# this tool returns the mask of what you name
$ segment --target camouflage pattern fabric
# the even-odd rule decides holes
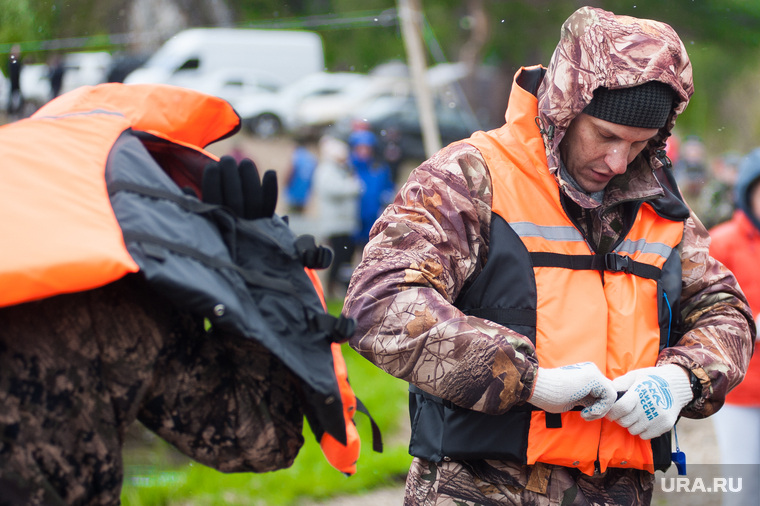
[[[674,126],[678,115],[684,111],[694,91],[691,63],[682,42],[672,27],[662,22],[616,15],[598,8],[583,7],[570,16],[562,26],[560,40],[555,50],[538,93],[540,122],[546,131],[553,129],[553,137],[546,142],[548,165],[553,172],[559,165],[559,145],[569,124],[592,99],[594,90],[601,86],[611,89],[629,87],[655,80],[670,85],[677,95],[676,103],[665,125],[646,149],[651,166],[656,169],[662,164],[654,157],[656,150],[664,150],[666,140]]]
[[[303,415],[297,378],[260,344],[232,336],[206,334],[201,320],[175,309],[170,302],[155,295],[138,275],[133,275],[102,288],[0,309],[0,486],[0,505],[50,504],[119,504],[123,471],[121,452],[127,427],[137,419],[194,460],[224,472],[265,472],[291,466],[302,444]]]
[[[535,349],[526,337],[490,321],[462,314],[453,304],[460,292],[481,272],[488,256],[492,197],[491,173],[479,151],[466,143],[455,143],[437,153],[414,171],[393,202],[374,225],[364,255],[350,282],[344,312],[358,321],[357,331],[349,343],[362,355],[388,373],[459,406],[491,414],[500,414],[530,397],[538,366]],[[563,26],[563,36],[538,92],[540,117],[550,171],[556,175],[559,188],[593,221],[586,233],[601,251],[610,246],[621,232],[621,202],[659,197],[664,191],[651,172],[656,166],[654,157],[692,93],[691,68],[682,44],[667,25],[612,15],[598,9],[582,8]],[[677,345],[663,350],[657,364],[675,363],[690,369],[701,381],[703,393],[682,411],[683,416],[698,418],[709,416],[720,408],[727,392],[742,380],[752,353],[755,334],[751,311],[733,275],[709,255],[709,234],[693,214],[686,222],[681,252],[683,276],[681,305],[686,333]],[[457,504],[565,504],[564,498],[573,495],[567,504],[645,504],[650,501],[653,475],[637,470],[612,469],[601,475],[576,478],[570,470],[540,465],[527,469],[509,462],[447,462],[435,465],[415,458],[407,482],[406,505]],[[559,175],[559,143],[568,124],[591,98],[596,85],[636,85],[643,80],[658,79],[673,86],[679,97],[668,122],[624,175],[611,180],[601,203],[574,189]],[[596,64],[595,56],[604,54],[610,66]]]
[[[489,461],[432,463],[416,458],[412,464],[405,491],[405,505],[448,506],[549,505],[576,506],[625,504],[638,505],[651,503],[655,478],[649,472],[611,468],[604,473],[593,476],[585,475],[574,469],[546,465],[526,466],[503,462]]]

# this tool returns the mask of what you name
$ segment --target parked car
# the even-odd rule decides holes
[[[2,68],[0,68],[0,110],[5,111],[7,108],[7,104],[10,91],[10,84],[8,78],[6,77]]]
[[[106,52],[74,52],[63,55],[64,74],[60,93],[65,93],[85,85],[94,85],[106,82],[107,73],[111,63],[111,55]],[[29,114],[49,101],[51,97],[51,86],[49,76],[49,66],[43,62],[33,64],[26,64],[22,67],[20,81],[21,90],[24,97],[26,113]]]
[[[30,114],[47,102],[51,96],[50,82],[48,78],[48,65],[43,63],[38,63],[30,64],[26,63],[21,67],[20,84],[21,91],[25,104],[24,116]]]
[[[366,78],[349,84],[339,92],[324,96],[311,96],[301,101],[293,117],[293,128],[312,128],[321,129],[333,125],[342,119],[351,115],[366,104],[380,97],[392,97],[405,96],[410,93],[410,83],[408,77],[393,75],[370,75]]]
[[[258,97],[267,98],[272,96],[278,89],[279,83],[272,80],[267,76],[248,68],[230,67],[217,69],[190,83],[187,87],[227,100],[237,111],[241,102],[250,97]]]
[[[382,147],[387,142],[398,143],[401,160],[410,160],[421,161],[427,158],[424,147],[420,117],[415,98],[411,96],[404,97],[379,97],[358,110],[355,114],[340,121],[332,133],[338,137],[347,138],[354,123],[358,121],[368,124],[369,128],[376,134]],[[471,112],[466,108],[442,97],[437,97],[434,101],[434,108],[441,139],[442,146],[468,137],[479,128]]]
[[[167,41],[139,68],[132,72],[124,79],[124,83],[160,83],[187,87],[195,89],[197,81],[226,68],[247,68],[280,87],[304,76],[324,68],[324,57],[322,40],[317,33],[297,30],[265,30],[241,28],[192,28],[180,32]]]
[[[266,138],[277,134],[283,131],[294,131],[296,110],[303,101],[313,97],[319,97],[323,98],[333,96],[341,92],[348,86],[357,83],[364,82],[367,78],[365,74],[346,72],[316,72],[283,87],[275,92],[267,94],[261,93],[248,94],[235,103],[235,107],[243,122],[243,126],[259,137]]]
[[[298,127],[324,128],[356,115],[357,112],[375,100],[389,105],[412,95],[412,83],[406,63],[396,61],[391,61],[376,66],[368,75],[365,81],[350,84],[338,93],[325,96],[314,96],[302,101],[294,117],[294,124]],[[462,63],[446,63],[430,67],[426,73],[427,83],[432,92],[442,97],[446,95],[449,89],[466,75],[466,66]]]
[[[106,82],[107,74],[111,66],[112,58],[109,52],[99,51],[101,52],[78,52],[68,53],[63,57],[64,73],[62,88],[60,93],[65,93],[81,86],[98,84]]]

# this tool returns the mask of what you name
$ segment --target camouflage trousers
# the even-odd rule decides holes
[[[542,506],[547,505],[577,506],[586,505],[649,505],[652,499],[654,480],[654,475],[645,471],[611,468],[604,473],[593,476],[585,475],[574,469],[540,464],[529,466],[500,461],[444,462],[435,463],[415,458],[407,478],[404,506],[458,506],[481,505],[485,506],[526,505]]]

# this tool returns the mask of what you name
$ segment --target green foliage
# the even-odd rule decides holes
[[[300,499],[323,500],[342,494],[359,494],[377,487],[398,484],[404,478],[411,462],[407,450],[408,440],[399,436],[407,411],[407,384],[384,373],[344,344],[343,351],[351,383],[357,396],[365,403],[382,432],[386,443],[382,454],[371,451],[371,426],[366,416],[358,414],[355,419],[362,441],[362,449],[358,464],[358,471],[354,476],[346,477],[328,464],[310,430],[305,425],[304,432],[305,443],[291,468],[264,474],[245,473],[237,474],[224,474],[194,462],[181,455],[169,445],[143,429],[140,441],[131,443],[125,447],[125,481],[121,499],[125,506],[191,504],[200,506],[245,505],[259,505],[274,506],[296,504]],[[342,308],[342,300],[328,300],[328,311],[336,316]]]
[[[0,8],[0,52],[7,53],[13,43],[21,42],[34,38],[44,38],[48,29],[48,24],[33,6],[31,0],[3,0],[2,8]]]

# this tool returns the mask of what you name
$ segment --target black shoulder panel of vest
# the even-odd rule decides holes
[[[517,234],[502,217],[492,212],[490,241],[487,261],[482,271],[466,289],[461,292],[454,305],[467,314],[487,319],[506,326],[528,337],[535,345],[536,331],[537,290],[530,254]]]
[[[517,77],[516,82],[519,86],[534,95],[536,95],[539,87],[546,73],[546,68],[535,67],[530,69],[523,69]]]
[[[653,172],[665,191],[665,195],[650,202],[651,206],[659,216],[672,221],[684,221],[689,217],[690,213],[688,207],[684,202],[672,172],[670,168],[664,167]]]
[[[659,314],[661,332],[660,349],[675,345],[682,335],[681,325],[680,301],[682,290],[682,265],[678,248],[674,248],[670,256],[663,265],[661,278],[658,287],[658,297],[660,305]]]
[[[127,249],[153,287],[176,302],[179,306],[208,318],[216,328],[258,341],[303,380],[307,400],[319,417],[323,429],[340,441],[345,441],[345,425],[331,351],[331,329],[319,317],[326,316],[316,291],[304,270],[294,234],[279,216],[254,220],[238,220],[223,208],[207,204],[183,192],[156,160],[156,155],[128,130],[116,142],[107,162],[106,179],[113,209],[123,233]],[[182,163],[172,159],[171,150],[173,146],[179,151],[178,157],[193,156],[190,149],[162,141],[158,158],[174,167]]]

